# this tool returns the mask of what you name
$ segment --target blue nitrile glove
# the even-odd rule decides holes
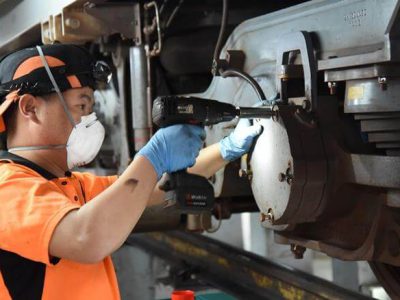
[[[224,160],[231,161],[235,160],[239,158],[250,150],[252,144],[255,137],[259,135],[262,131],[262,125],[255,125],[251,126],[249,119],[241,119],[233,132],[228,136],[224,138],[220,141],[220,146],[221,154]]]
[[[185,169],[194,165],[205,138],[205,130],[201,127],[193,125],[180,125],[182,124],[159,129],[156,133],[150,140],[137,154],[146,157],[152,164],[157,174],[159,180],[164,173],[169,173],[180,170]]]

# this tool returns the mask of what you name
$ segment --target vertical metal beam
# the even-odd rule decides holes
[[[126,169],[130,162],[131,158],[129,143],[129,136],[127,116],[128,101],[126,93],[126,69],[125,65],[127,56],[128,55],[126,47],[122,45],[118,45],[116,52],[113,53],[113,61],[117,71],[119,97],[121,105],[120,106],[120,113],[121,135],[120,156],[119,173],[121,173]]]
[[[148,113],[149,109],[147,101],[147,63],[145,50],[143,46],[135,46],[130,48],[129,52],[130,66],[130,75],[132,107],[132,125],[134,137],[134,145],[135,151],[139,150],[146,144],[150,137],[150,131]]]

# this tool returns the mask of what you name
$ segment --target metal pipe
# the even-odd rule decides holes
[[[148,112],[149,110],[147,98],[147,63],[145,50],[143,46],[135,46],[130,48],[129,52],[130,64],[131,95],[132,103],[131,110],[132,108],[132,125],[134,137],[134,146],[135,152],[139,150],[146,144],[150,137],[149,116]]]
[[[126,93],[126,69],[125,64],[128,54],[128,50],[123,45],[119,44],[116,49],[116,50],[112,55],[114,65],[116,69],[118,81],[118,88],[120,103],[120,111],[119,115],[120,119],[121,143],[119,146],[120,150],[120,161],[118,169],[118,173],[122,173],[128,166],[132,158],[131,143],[129,143],[128,122],[127,113],[128,101]]]
[[[155,206],[146,208],[133,230],[133,233],[145,232],[160,231],[168,230],[185,229],[185,223],[184,218],[183,220],[179,211],[171,209],[165,209],[160,206]]]
[[[242,118],[268,118],[276,116],[278,112],[274,110],[272,106],[265,106],[263,107],[248,107],[250,108],[244,107],[240,107],[240,112],[239,117]]]

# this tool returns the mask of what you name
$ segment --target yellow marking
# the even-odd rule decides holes
[[[312,295],[300,289],[280,281],[264,275],[260,273],[244,267],[245,271],[250,274],[256,285],[262,288],[268,288],[278,290],[284,299],[291,300],[302,300],[306,299],[313,300],[328,298],[323,295],[319,296]],[[230,268],[230,264],[226,258],[212,254],[208,251],[177,239],[158,232],[149,233],[147,234],[156,240],[167,243],[174,249],[177,251],[191,256],[204,257],[210,261],[214,261],[223,267]]]
[[[304,291],[298,289],[292,286],[279,282],[278,284],[279,290],[284,299],[291,300],[300,300],[304,299]]]
[[[364,88],[361,84],[360,86],[353,86],[348,89],[348,93],[347,96],[348,100],[353,100],[362,99],[364,96]]]
[[[219,265],[226,268],[230,268],[230,264],[226,258],[216,255],[212,254],[206,250],[202,248],[195,246],[191,244],[172,237],[170,237],[161,233],[154,232],[149,234],[151,237],[158,241],[166,243],[176,251],[190,256],[201,257],[205,257],[211,261],[215,261]]]
[[[217,260],[217,262],[218,264],[227,268],[231,267],[230,266],[228,260],[224,258],[216,256]]]
[[[273,280],[270,278],[257,272],[247,269],[247,273],[248,271],[251,275],[256,284],[260,287],[265,288],[271,288],[273,285]]]

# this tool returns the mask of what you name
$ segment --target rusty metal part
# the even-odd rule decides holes
[[[386,195],[381,189],[363,187],[362,191],[353,185],[349,185],[338,190],[335,196],[341,198],[344,202],[336,205],[332,203],[327,207],[324,215],[316,222],[312,224],[299,224],[289,232],[280,232],[276,234],[276,240],[280,242],[289,244],[293,243],[302,246],[324,252],[331,256],[348,260],[359,260],[378,261],[393,265],[400,266],[400,251],[398,251],[400,226],[400,213],[398,209],[389,208],[384,204]],[[348,230],[354,226],[356,220],[357,231]]]
[[[175,266],[181,266],[194,272],[195,277],[213,286],[221,289],[240,299],[307,299],[311,300],[324,299],[370,299],[370,298],[337,286],[329,282],[306,273],[288,267],[284,267],[269,260],[248,252],[241,250],[207,237],[196,234],[191,234],[180,232],[170,232],[166,233],[154,233],[142,235],[132,235],[128,238],[127,243],[144,249],[161,257]]]
[[[141,43],[140,26],[140,11],[139,4],[113,3],[114,4],[100,3],[102,4],[76,2],[68,7],[61,8],[59,13],[50,15],[47,20],[41,23],[42,40],[44,44],[50,44],[55,42],[68,43],[84,43],[88,41],[92,41],[102,36],[108,36],[115,33],[119,33],[124,38],[132,39],[137,45]]]
[[[260,221],[261,223],[265,221],[266,221],[267,217],[266,214],[262,213],[260,215]]]
[[[154,7],[154,12],[155,16],[151,25],[148,25],[144,27],[143,31],[145,35],[149,35],[153,33],[155,29],[157,32],[157,40],[154,44],[152,49],[150,50],[148,47],[147,55],[151,57],[157,56],[160,54],[162,47],[162,41],[160,25],[159,10],[158,5],[156,1],[152,1],[144,4],[144,8],[145,10],[149,10]]]
[[[291,251],[296,259],[303,259],[304,254],[306,250],[306,248],[302,246],[294,244],[291,244],[290,247]]]
[[[331,256],[347,260],[365,260],[400,267],[400,212],[398,208],[400,201],[400,157],[365,154],[350,154],[338,144],[336,138],[342,134],[348,132],[342,121],[336,116],[337,104],[334,97],[326,97],[319,101],[318,112],[325,117],[318,120],[315,127],[306,126],[288,115],[284,108],[280,109],[280,118],[278,123],[270,120],[263,120],[266,135],[259,138],[252,156],[252,164],[253,176],[252,185],[255,198],[260,208],[262,225],[274,229],[277,242],[296,245],[296,249],[309,248],[324,252]],[[267,214],[272,207],[275,219],[271,222]],[[354,143],[353,148],[364,149],[366,145]],[[291,184],[286,183],[288,174],[293,176]],[[287,131],[279,135],[276,131],[284,127]],[[388,281],[393,281],[392,273],[387,273]],[[400,297],[400,291],[398,287],[396,297]],[[280,163],[280,169],[273,168]],[[308,169],[308,164],[316,169]],[[291,151],[285,153],[285,148]],[[266,193],[270,186],[272,190]]]
[[[264,130],[258,139],[251,160],[251,168],[253,172],[252,189],[256,200],[261,212],[268,213],[270,208],[274,213],[274,225],[312,221],[318,216],[318,209],[323,198],[327,175],[326,155],[324,150],[320,132],[318,128],[309,126],[294,117],[297,110],[296,106],[280,106],[278,121],[262,119],[256,122],[263,126]],[[269,227],[270,223],[262,223]]]

